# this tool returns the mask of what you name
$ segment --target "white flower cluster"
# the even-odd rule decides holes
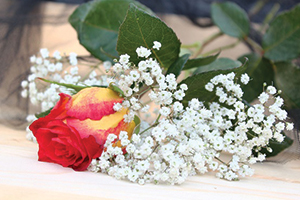
[[[29,97],[30,102],[34,105],[40,106],[42,112],[52,108],[59,99],[59,93],[63,93],[71,95],[74,91],[65,87],[62,87],[56,84],[46,84],[42,81],[36,79],[43,78],[60,83],[86,86],[106,84],[101,80],[100,80],[95,70],[92,70],[87,76],[84,80],[79,74],[78,62],[76,53],[70,53],[69,56],[62,56],[60,52],[56,51],[52,54],[51,58],[47,49],[43,48],[44,49],[40,49],[40,56],[35,55],[29,58],[32,65],[30,69],[30,73],[26,80],[23,80],[21,83],[22,89],[21,96],[25,98]],[[27,127],[27,137],[30,141],[35,139],[31,133],[31,132]],[[34,115],[30,115],[26,118],[28,122],[32,122],[36,119]]]
[[[120,74],[119,86],[125,94],[125,99],[122,104],[115,104],[114,109],[118,112],[123,106],[130,110],[124,117],[127,122],[131,121],[138,112],[150,108],[139,101],[140,95],[146,92],[151,100],[160,106],[159,115],[152,125],[140,130],[139,134],[134,134],[129,138],[127,132],[121,132],[118,138],[114,133],[109,135],[105,145],[106,150],[102,154],[100,158],[94,160],[89,167],[90,171],[106,173],[118,179],[125,179],[142,184],[149,182],[166,182],[172,184],[181,184],[191,175],[200,174],[210,171],[216,171],[216,176],[228,180],[236,180],[240,176],[251,176],[254,172],[248,165],[265,159],[265,154],[260,153],[261,148],[266,148],[269,152],[273,151],[268,145],[270,140],[283,141],[284,137],[281,133],[284,129],[293,129],[293,125],[283,122],[287,117],[287,113],[281,108],[283,101],[276,93],[276,89],[272,86],[267,87],[266,91],[259,96],[260,103],[252,106],[242,101],[243,92],[239,84],[235,73],[223,74],[213,77],[205,87],[207,91],[214,92],[218,98],[218,102],[201,102],[197,99],[192,99],[186,107],[180,102],[183,98],[187,89],[186,84],[177,85],[176,79],[173,74],[163,75],[158,62],[151,58],[148,50],[142,46],[136,50],[140,57],[149,58],[139,62],[137,67],[130,63],[128,55],[121,55],[119,62],[113,66],[113,70]],[[245,85],[250,81],[248,74],[243,74],[239,80]],[[227,161],[223,161],[219,156],[223,151],[231,156]],[[265,102],[269,99],[275,99],[275,103],[268,107]]]
[[[51,58],[49,55],[49,51],[46,49],[40,49],[40,56],[35,56],[35,55],[30,58],[32,65],[30,69],[31,73],[26,80],[22,81],[21,84],[23,90],[20,94],[25,98],[29,97],[30,101],[33,105],[41,105],[41,110],[45,111],[53,107],[59,98],[58,94],[61,93],[72,94],[72,89],[68,89],[55,84],[44,84],[43,81],[37,81],[37,78],[44,78],[48,80],[60,83],[68,84],[81,85],[85,85],[89,86],[94,85],[100,85],[104,83],[99,79],[95,70],[93,70],[88,74],[87,78],[83,79],[79,74],[78,62],[76,53],[72,53],[68,56],[61,56],[60,52],[56,51],[53,54]]]
[[[124,93],[126,99],[120,104],[115,104],[114,109],[118,112],[122,107],[129,108],[128,114],[124,116],[126,122],[131,122],[139,110],[144,113],[148,111],[150,105],[144,105],[139,99],[139,97],[149,91],[149,98],[161,107],[159,113],[166,118],[171,112],[174,103],[176,106],[176,111],[183,107],[179,101],[181,101],[185,95],[185,90],[187,90],[187,85],[182,84],[178,89],[175,75],[173,74],[164,75],[159,63],[154,58],[148,58],[152,52],[144,47],[139,47],[136,51],[139,57],[144,57],[149,59],[140,61],[137,66],[130,63],[130,57],[126,54],[120,56],[119,62],[114,65],[112,69],[119,77],[117,84]],[[158,48],[162,45],[155,40],[153,48],[160,49]]]

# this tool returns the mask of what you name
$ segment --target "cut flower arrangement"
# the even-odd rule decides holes
[[[254,172],[249,165],[265,160],[266,156],[274,156],[291,145],[292,140],[285,135],[284,130],[293,130],[293,124],[286,122],[287,113],[283,108],[283,99],[279,96],[281,91],[265,83],[261,85],[263,91],[258,96],[258,103],[250,104],[243,99],[244,93],[243,88],[252,81],[246,72],[248,63],[246,58],[243,64],[237,61],[232,62],[224,69],[215,68],[209,69],[202,68],[217,59],[218,54],[191,59],[189,54],[180,55],[180,42],[174,32],[159,19],[147,8],[132,0],[101,0],[81,5],[70,17],[70,22],[78,33],[79,40],[96,59],[89,59],[72,54],[67,56],[55,51],[51,57],[47,49],[40,49],[40,55],[31,57],[31,75],[21,83],[23,89],[22,96],[29,97],[32,103],[41,106],[42,113],[28,117],[28,121],[33,121],[28,129],[28,138],[36,140],[39,145],[39,161],[56,163],[80,171],[89,170],[95,172],[105,173],[118,179],[124,179],[141,184],[150,182],[159,183],[182,184],[189,176],[214,171],[216,176],[228,180],[237,180],[241,176],[251,176]],[[99,19],[109,13],[113,16],[109,21]],[[82,73],[78,69],[84,65],[90,69]],[[178,78],[183,70],[188,78]],[[93,23],[97,24],[96,29]]]

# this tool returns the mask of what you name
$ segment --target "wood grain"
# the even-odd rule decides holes
[[[37,161],[37,153],[38,149],[37,144],[30,142],[25,139],[25,131],[17,131],[0,125],[0,200],[20,199],[24,200],[47,199],[121,199],[224,199],[300,199],[300,162],[296,160],[285,165],[270,163],[258,164],[254,166],[256,173],[253,177],[242,178],[240,181],[232,182],[216,179],[212,173],[205,175],[190,177],[187,182],[179,186],[159,185],[149,184],[142,186],[124,181],[120,181],[103,174],[97,174],[90,172],[76,172],[71,169],[62,167],[55,164],[40,162]]]

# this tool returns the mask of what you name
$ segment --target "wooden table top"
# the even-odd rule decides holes
[[[179,186],[161,185],[147,184],[142,186],[125,181],[120,181],[103,174],[88,172],[76,172],[68,168],[64,168],[59,165],[37,161],[37,144],[26,140],[24,131],[13,130],[0,124],[0,200],[20,199],[24,200],[47,199],[150,199],[256,199],[300,199],[300,160],[290,162],[286,164],[265,163],[253,165],[256,171],[254,176],[243,178],[239,181],[231,182],[215,178],[213,174],[201,175],[188,178],[186,182]]]

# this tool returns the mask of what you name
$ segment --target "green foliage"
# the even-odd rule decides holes
[[[152,12],[148,8],[133,0],[96,0],[83,4],[77,8],[69,18],[69,21],[74,28],[77,32],[80,43],[94,56],[99,59],[104,61],[108,60],[113,61],[111,60],[119,55],[116,49],[119,27],[122,21],[124,20],[129,4],[133,3],[142,9],[148,12]]]
[[[210,64],[198,67],[194,74],[197,74],[206,72],[216,70],[229,70],[237,68],[243,65],[242,64],[240,61],[238,61],[232,60],[228,58],[220,58],[211,63]]]
[[[158,18],[148,14],[142,10],[133,5],[130,5],[125,19],[120,28],[118,39],[117,47],[117,51],[121,54],[126,54],[130,55],[130,59],[133,63],[137,64],[140,60],[137,55],[136,50],[138,47],[142,46],[148,49],[151,49],[152,53],[151,56],[155,58],[160,64],[160,66],[166,69],[170,67],[175,61],[177,61],[180,50],[180,46],[181,44],[173,30]],[[153,43],[155,41],[159,41],[162,45],[161,49],[159,50],[152,49]]]
[[[47,116],[49,113],[50,115],[50,113],[53,108],[53,107],[43,112],[35,114],[36,119],[37,118],[41,118]]]
[[[216,54],[211,56],[197,58],[195,59],[191,59],[187,61],[183,69],[184,70],[192,69],[193,68],[197,68],[201,66],[207,65],[211,63],[216,60],[217,56],[218,58],[219,53]]]
[[[108,88],[114,91],[119,94],[120,97],[124,97],[125,96],[123,91],[117,86],[113,83],[110,83]]]
[[[278,89],[282,90],[281,96],[283,97],[285,101],[285,105],[288,109],[299,108],[300,106],[300,68],[297,66],[289,62],[278,62],[280,63],[275,63],[275,69],[276,67],[275,74],[275,83]]]
[[[181,84],[185,83],[188,87],[188,89],[185,96],[182,101],[182,103],[186,106],[190,100],[194,98],[198,98],[201,101],[210,102],[214,100],[217,100],[214,92],[210,92],[205,89],[205,85],[214,77],[217,75],[221,74],[225,74],[229,73],[233,71],[237,74],[237,76],[241,75],[246,69],[247,66],[246,63],[238,66],[234,65],[225,69],[221,69],[215,70],[217,69],[212,69],[211,71],[207,71],[200,73],[194,75],[187,78],[179,83]]]
[[[141,122],[140,118],[136,115],[134,117],[135,128],[134,131],[135,134],[139,134],[140,130],[140,126]]]
[[[274,61],[287,61],[296,58],[300,55],[300,4],[295,7],[295,8],[276,17],[270,24],[270,26],[267,31],[263,38],[263,42],[262,44],[264,51],[264,56]]]
[[[281,142],[281,143],[274,140],[269,140],[269,144],[268,146],[272,148],[272,152],[267,151],[266,147],[265,149],[264,147],[260,152],[261,153],[266,154],[266,157],[272,157],[277,155],[284,150],[289,147],[293,144],[293,140],[290,138],[286,136],[285,137],[283,142]],[[285,135],[284,133],[281,134]]]
[[[244,96],[243,97],[247,102],[251,102],[258,97],[258,96],[263,90],[263,83],[267,83],[269,85],[273,84],[274,76],[274,72],[272,67],[272,63],[267,59],[262,57],[255,53],[251,53],[241,56],[238,60],[242,61],[246,58],[245,57],[249,59],[248,66],[246,70],[246,72],[251,78],[250,82],[246,85],[242,85],[242,88],[244,92]]]
[[[71,89],[73,89],[76,93],[83,89],[90,87],[91,86],[83,86],[75,85],[71,84],[61,83],[54,81],[49,80],[42,78],[38,78],[38,79],[48,83],[50,83],[65,87]]]
[[[169,67],[167,73],[165,74],[169,74],[172,73],[177,77],[179,76],[182,70],[185,66],[185,65],[187,62],[190,55],[191,54],[184,54],[184,55],[180,57]]]
[[[246,12],[242,9],[236,4],[231,2],[226,2],[222,3],[213,3],[211,7],[211,12],[212,18],[215,24],[219,27],[222,32],[230,36],[238,38],[243,38],[247,36],[249,32],[249,20]]]

